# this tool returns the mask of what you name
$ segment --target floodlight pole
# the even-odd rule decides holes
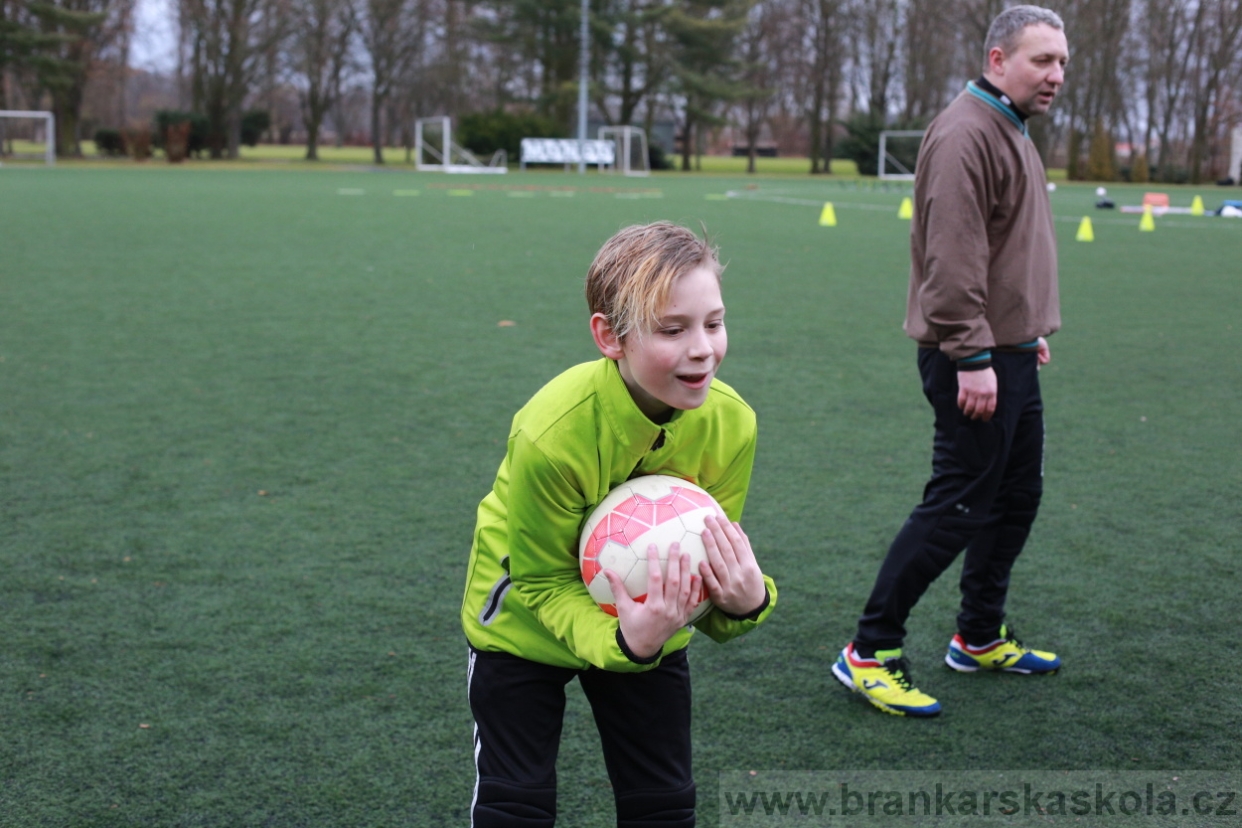
[[[585,149],[587,126],[587,89],[589,70],[589,28],[588,24],[589,6],[589,0],[582,0],[581,7],[580,38],[580,76],[578,102],[578,135],[579,173],[584,175],[586,170]]]

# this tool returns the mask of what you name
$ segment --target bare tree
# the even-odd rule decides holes
[[[1239,76],[1238,55],[1242,45],[1242,2],[1238,0],[1201,0],[1201,6],[1205,8],[1205,24],[1201,29],[1194,60],[1196,71],[1193,92],[1193,114],[1194,136],[1191,144],[1188,165],[1192,184],[1203,181],[1204,163],[1210,163],[1216,135],[1229,122],[1219,117],[1224,107],[1228,81]]]
[[[844,68],[844,51],[842,47],[844,25],[842,0],[801,0],[799,11],[805,34],[810,74],[806,86],[806,108],[809,137],[810,173],[831,173],[835,131],[834,127],[838,95]]]
[[[605,123],[627,125],[632,124],[639,109],[668,78],[670,65],[666,39],[662,36],[661,23],[670,6],[662,0],[602,0],[592,13],[591,86],[592,100]]]
[[[1196,0],[1144,0],[1143,24],[1148,33],[1147,50],[1148,122],[1144,140],[1145,152],[1150,159],[1152,139],[1156,138],[1159,148],[1156,172],[1163,179],[1172,178],[1173,129],[1182,117],[1194,53],[1204,18],[1204,6]]]
[[[299,80],[299,99],[303,123],[306,130],[306,160],[318,160],[319,135],[324,118],[340,94],[342,75],[346,69],[357,24],[353,0],[293,0],[291,8],[294,17],[289,45],[289,59],[294,72]]]
[[[1101,142],[1111,147],[1112,126],[1123,122],[1125,95],[1119,83],[1122,50],[1131,18],[1131,0],[1076,0],[1066,4],[1063,14],[1068,32],[1073,38],[1073,81],[1066,84],[1060,107],[1067,111],[1068,146],[1067,151],[1067,171],[1071,179],[1081,178],[1083,156],[1092,136],[1103,130]]]
[[[240,144],[242,107],[261,74],[267,56],[286,33],[285,22],[288,18],[287,0],[180,0],[180,22],[190,46],[192,108],[206,116],[208,124],[208,147],[212,158],[237,158]]]
[[[118,74],[116,87],[117,95],[117,105],[116,118],[119,125],[125,125],[128,120],[128,104],[127,93],[131,44],[134,31],[134,16],[136,0],[117,0],[115,29],[116,33],[116,63]]]
[[[856,0],[851,7],[853,31],[850,39],[853,47],[853,82],[855,110],[866,108],[875,123],[884,123],[888,116],[890,100],[899,73],[905,15],[902,0]]]
[[[372,82],[371,95],[371,136],[374,163],[384,164],[383,150],[384,134],[382,116],[397,83],[422,44],[416,31],[419,18],[419,0],[366,0],[360,28],[362,39],[369,56]]]
[[[956,0],[955,9],[959,33],[960,70],[968,78],[976,78],[981,74],[985,61],[986,37],[992,22],[1005,8],[1005,0]]]
[[[760,0],[751,10],[747,23],[739,38],[741,79],[739,107],[747,152],[747,173],[755,173],[758,138],[775,100],[775,89],[781,70],[783,47],[787,45],[782,38],[787,7],[777,0]]]
[[[959,59],[954,45],[955,3],[942,0],[908,0],[905,12],[906,22],[903,30],[905,51],[903,83],[905,101],[904,118],[905,123],[926,122],[943,108],[960,89],[964,80],[956,72]]]

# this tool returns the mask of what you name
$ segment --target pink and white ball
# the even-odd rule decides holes
[[[662,574],[667,575],[668,552],[673,543],[679,543],[681,552],[690,556],[691,573],[699,575],[699,562],[707,559],[701,536],[707,515],[717,515],[722,521],[727,519],[719,505],[709,493],[693,483],[669,475],[649,475],[629,480],[614,488],[592,512],[584,525],[580,540],[579,555],[582,577],[591,595],[604,611],[615,616],[617,612],[610,586],[603,570],[610,569],[621,577],[630,596],[640,603],[646,599],[648,580],[647,550],[650,544],[656,544]],[[690,621],[698,620],[712,608],[704,587]]]

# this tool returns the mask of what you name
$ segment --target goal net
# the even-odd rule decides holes
[[[44,111],[0,110],[0,163],[16,160],[40,160],[50,166],[55,164],[55,121],[53,113]]]
[[[611,169],[629,176],[646,176],[650,174],[650,164],[646,134],[641,128],[630,126],[604,126],[598,130],[598,139],[611,141],[616,145],[615,162]]]
[[[892,180],[913,180],[919,148],[924,134],[924,130],[886,130],[879,134],[877,172],[879,179]]]
[[[449,173],[479,173],[502,174],[507,173],[507,154],[503,149],[499,150],[485,163],[468,150],[453,142],[450,117],[418,118],[415,123],[415,156],[416,168],[420,171],[437,171]]]

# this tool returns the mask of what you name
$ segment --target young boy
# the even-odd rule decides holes
[[[711,246],[684,228],[663,222],[623,229],[602,247],[588,271],[586,287],[592,335],[603,359],[571,368],[544,386],[514,417],[505,455],[492,490],[479,507],[461,617],[470,646],[468,695],[475,722],[476,785],[471,809],[473,826],[551,826],[556,819],[556,761],[568,682],[577,677],[592,707],[614,792],[618,826],[692,826],[695,819],[695,788],[691,771],[689,670],[685,650],[694,629],[686,624],[702,587],[716,606],[693,625],[719,642],[741,635],[767,619],[777,599],[775,584],[760,571],[739,520],[752,470],[756,435],[755,414],[730,387],[714,378],[727,347],[718,258]],[[631,601],[615,572],[608,574],[619,616],[607,615],[590,596],[580,574],[577,550],[582,522],[611,489],[629,478],[664,473],[693,481],[714,495],[731,522],[709,520],[703,536],[708,558],[695,573],[676,547],[670,550],[667,576],[661,576],[654,545],[648,550],[649,586],[646,602]]]

